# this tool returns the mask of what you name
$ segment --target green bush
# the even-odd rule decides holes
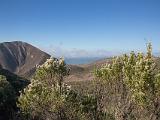
[[[152,54],[152,47],[149,43],[147,47],[147,51],[146,55],[141,53],[136,54],[133,52],[130,53],[130,55],[125,54],[125,55],[113,59],[112,64],[109,64],[105,65],[101,68],[96,70],[95,73],[96,77],[101,80],[99,81],[105,82],[106,87],[110,88],[109,91],[108,96],[110,96],[115,106],[113,112],[114,110],[115,118],[118,120],[134,119],[138,118],[137,119],[147,118],[152,120],[156,119],[156,120],[160,119],[159,112],[160,114],[160,104],[159,100],[160,96],[159,92],[160,90],[160,78],[155,66],[156,66]]]
[[[0,116],[4,116],[4,117],[9,119],[13,113],[16,106],[16,99],[15,92],[13,88],[8,81],[7,81],[5,76],[0,75]]]

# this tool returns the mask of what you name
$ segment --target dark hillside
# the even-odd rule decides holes
[[[8,42],[0,43],[0,63],[2,68],[10,71],[11,72],[16,74],[19,75],[27,77],[31,76],[33,74],[35,70],[35,66],[38,64],[42,64],[46,59],[50,57],[50,55],[31,45],[27,43],[19,41],[14,41],[16,42]]]

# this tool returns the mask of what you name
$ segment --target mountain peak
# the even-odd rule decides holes
[[[20,41],[12,41],[10,42],[4,42],[0,44],[26,44],[26,42]],[[27,42],[27,44],[28,44],[28,43]]]
[[[11,72],[15,73],[19,75],[26,76],[27,74],[27,76],[31,74],[31,70],[33,72],[35,70],[35,66],[38,64],[42,64],[46,59],[50,57],[50,55],[31,45],[25,42],[19,41],[15,41],[11,42],[6,42],[0,43],[0,64],[4,70],[5,68]]]

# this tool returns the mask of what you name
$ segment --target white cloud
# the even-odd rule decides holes
[[[75,48],[69,49],[62,48],[61,46],[55,46],[51,45],[47,47],[41,47],[41,49],[53,56],[58,57],[64,57],[71,58],[86,57],[106,57],[115,56],[121,54],[121,52],[113,51],[108,51],[103,49],[91,50],[79,49]]]

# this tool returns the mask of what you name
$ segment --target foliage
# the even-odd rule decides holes
[[[22,118],[30,120],[34,119],[39,120],[138,120],[136,119],[145,120],[160,120],[160,74],[159,69],[152,54],[152,48],[151,43],[147,45],[147,54],[131,52],[130,54],[124,54],[123,56],[115,57],[110,64],[103,65],[102,67],[95,70],[95,77],[94,82],[82,82],[79,88],[76,82],[72,87],[67,84],[65,84],[64,79],[69,73],[69,69],[65,63],[64,59],[60,58],[61,59],[52,58],[48,59],[43,65],[37,66],[36,73],[31,82],[20,94],[17,104],[23,116],[19,117],[22,120]],[[5,86],[10,86],[5,79],[5,77],[2,77]]]
[[[23,113],[28,115],[29,119],[33,118],[38,117],[42,119],[51,119],[53,115],[54,116],[59,112],[58,109],[61,109],[62,105],[63,107],[64,100],[66,96],[64,96],[68,93],[64,93],[64,89],[66,89],[66,85],[62,84],[63,79],[63,75],[67,74],[66,67],[64,62],[62,59],[58,60],[53,58],[49,59],[42,65],[40,67],[39,65],[34,78],[28,86],[28,87],[24,89],[19,98],[19,102],[18,105]]]
[[[25,119],[38,119],[47,120],[45,119],[52,120],[89,120],[93,118],[93,117],[89,115],[92,115],[96,113],[95,108],[96,110],[96,99],[90,96],[81,95],[72,90],[71,87],[64,83],[63,80],[64,77],[69,74],[69,70],[66,65],[63,59],[60,59],[50,58],[42,65],[38,66],[35,76],[32,80],[30,84],[22,91],[20,96],[18,100],[18,107],[19,105],[21,111],[25,117]]]
[[[4,69],[0,69],[0,74],[6,77],[6,79],[11,85],[14,89],[16,93],[17,97],[19,95],[19,91],[23,90],[29,83],[29,80],[26,79],[22,77],[19,77],[19,76],[15,74],[10,72],[10,71]]]
[[[0,116],[9,117],[10,117],[11,113],[12,115],[13,109],[14,109],[16,104],[15,103],[16,99],[15,98],[15,92],[13,88],[8,81],[7,81],[5,76],[0,75]]]
[[[4,105],[9,103],[10,102],[14,99],[14,91],[12,87],[8,81],[7,81],[5,76],[0,75],[0,105],[1,109],[3,105],[4,107]]]
[[[143,110],[147,109],[150,116],[147,117],[151,119],[151,120],[156,119],[160,119],[159,113],[160,111],[159,106],[160,108],[159,98],[160,84],[159,74],[157,74],[155,64],[152,55],[152,49],[151,44],[148,44],[147,49],[147,53],[146,55],[141,53],[136,54],[132,51],[129,56],[126,54],[120,57],[115,57],[117,58],[113,59],[112,64],[108,64],[99,69],[98,68],[95,72],[96,77],[102,81],[105,81],[105,85],[110,88],[110,93],[107,95],[110,95],[114,101],[115,106],[114,111],[115,117],[117,120],[121,120],[130,119],[136,117],[136,116],[137,115],[133,116],[133,105],[138,107]],[[136,118],[139,119],[141,118]]]
[[[7,70],[0,68],[1,81],[0,82],[0,100],[1,104],[0,109],[0,119],[8,120],[9,119],[14,119],[16,117],[16,113],[18,109],[16,105],[17,98],[19,95],[19,91],[23,89],[27,84],[28,86],[29,81],[12,73]]]

